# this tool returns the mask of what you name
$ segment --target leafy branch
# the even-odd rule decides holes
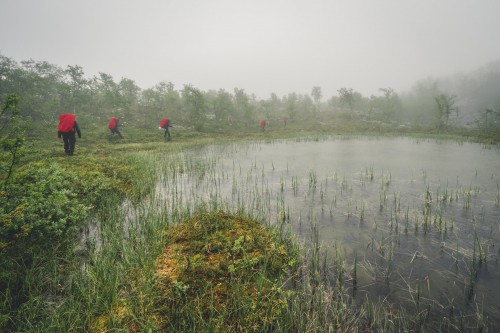
[[[25,143],[26,125],[21,116],[18,107],[20,100],[19,96],[13,94],[9,94],[5,96],[5,101],[1,107],[0,120],[0,144],[3,163],[0,164],[1,178],[3,181],[1,185],[1,189],[5,189],[12,175],[14,168],[20,161],[25,152],[26,145]]]

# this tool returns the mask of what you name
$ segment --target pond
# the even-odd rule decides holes
[[[320,139],[301,139],[216,145],[166,158],[168,167],[158,186],[158,191],[164,199],[164,207],[172,211],[184,209],[193,210],[201,204],[211,209],[220,209],[251,214],[266,223],[290,230],[305,247],[320,246],[327,266],[339,263],[341,257],[345,284],[357,300],[383,298],[408,309],[425,299],[429,315],[442,316],[482,317],[489,323],[488,327],[500,328],[500,269],[498,261],[500,256],[500,149],[472,143],[404,138],[329,137]]]

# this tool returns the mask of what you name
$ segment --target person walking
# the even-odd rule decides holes
[[[266,123],[266,119],[262,119],[260,122],[260,128],[262,132],[265,132]]]
[[[111,118],[108,124],[108,128],[110,129],[111,133],[111,135],[117,134],[120,139],[124,138],[122,136],[122,135],[118,129],[119,124],[119,120],[115,117],[111,117]]]
[[[282,117],[284,124],[285,128],[289,119],[289,117],[287,116],[283,116],[283,119]]]
[[[71,156],[74,154],[75,147],[76,143],[76,134],[78,134],[78,137],[81,138],[81,132],[76,120],[75,114],[67,114],[62,114],[59,116],[58,133],[58,138],[63,140],[64,144],[64,148],[66,155]]]
[[[164,130],[164,138],[168,141],[172,140],[171,139],[170,130],[169,132],[169,127],[173,127],[171,125],[170,119],[168,118],[164,118],[161,120],[160,127],[160,128]]]

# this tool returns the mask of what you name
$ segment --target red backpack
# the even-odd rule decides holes
[[[164,127],[168,124],[169,120],[168,118],[164,118],[161,120],[160,127],[162,128],[166,128]]]
[[[73,127],[75,123],[76,119],[76,118],[74,114],[61,114],[59,117],[58,132],[63,133],[69,133],[73,131]]]
[[[108,124],[108,128],[112,130],[116,128],[117,127],[118,119],[116,117],[112,117],[109,122]]]

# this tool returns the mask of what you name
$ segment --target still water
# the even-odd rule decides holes
[[[410,309],[417,293],[425,299],[431,315],[468,316],[484,315],[491,328],[500,328],[500,269],[498,261],[500,254],[500,152],[498,148],[469,143],[401,138],[328,138],[312,140],[289,140],[213,146],[194,152],[184,152],[175,159],[170,159],[175,176],[165,175],[160,184],[161,192],[170,205],[194,206],[204,203],[211,208],[246,212],[271,225],[279,224],[289,229],[306,248],[319,242],[322,250],[330,258],[343,258],[346,285],[358,299],[383,298]],[[356,289],[352,283],[355,277]]]

